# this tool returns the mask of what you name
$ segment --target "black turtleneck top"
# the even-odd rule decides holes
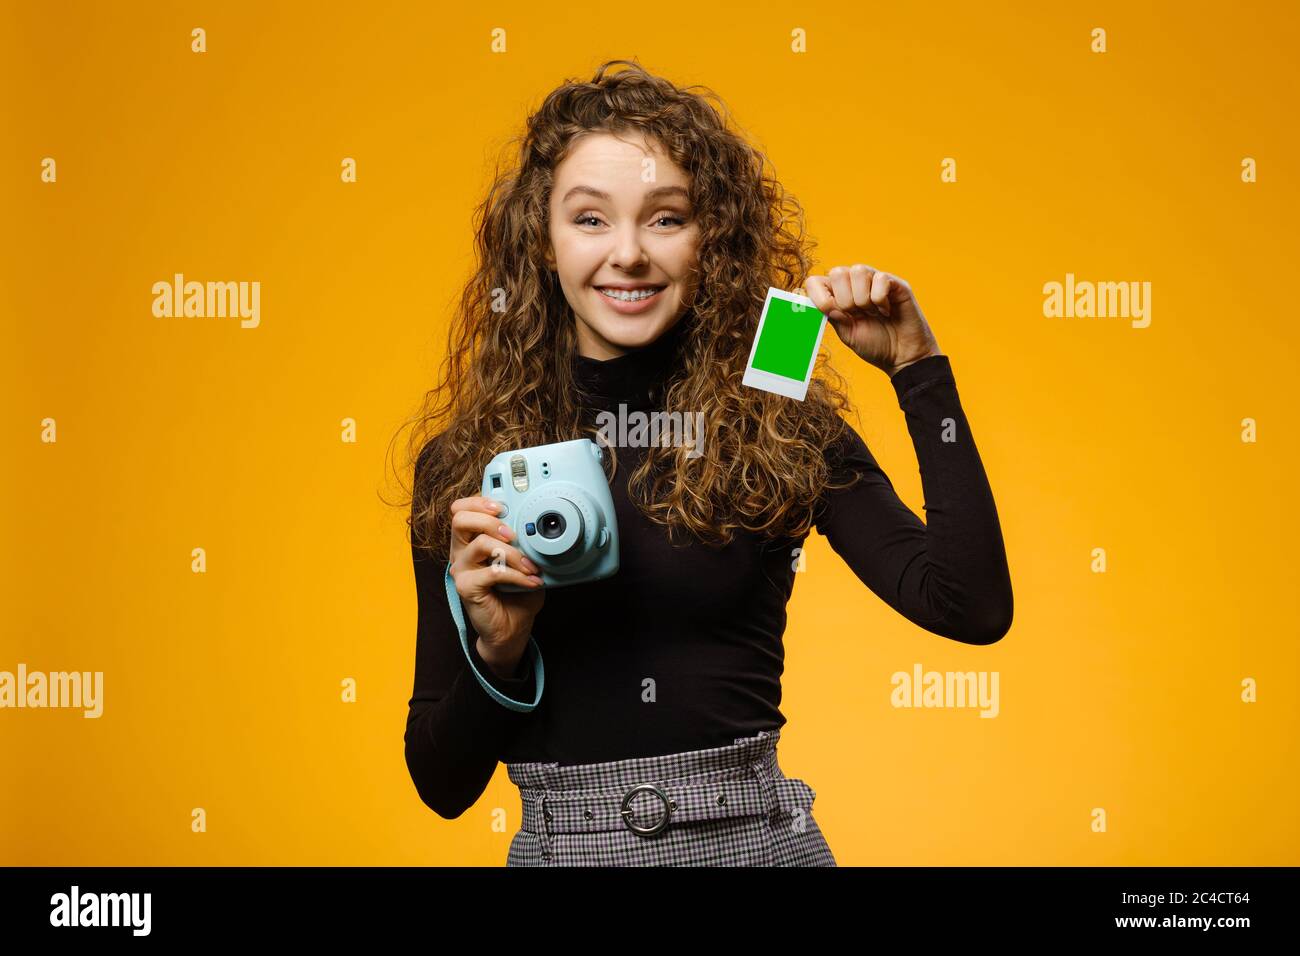
[[[406,762],[421,799],[443,818],[457,818],[480,797],[501,761],[602,762],[723,746],[786,723],[780,707],[786,606],[796,578],[794,549],[803,539],[766,540],[742,531],[729,547],[669,545],[666,530],[644,518],[628,499],[626,483],[646,449],[620,446],[612,490],[620,536],[620,571],[606,580],[550,590],[532,628],[546,668],[543,696],[535,710],[524,714],[503,707],[487,694],[469,670],[443,587],[445,563],[412,546],[418,605],[415,676],[405,736]],[[913,623],[935,634],[972,645],[992,643],[1008,632],[1014,611],[1009,571],[993,495],[961,405],[948,356],[938,355],[908,365],[891,379],[917,454],[925,499],[926,523],[904,505],[858,433],[848,425],[828,456],[837,475],[850,468],[866,476],[846,491],[824,494],[815,511],[815,527],[870,590]],[[659,409],[677,327],[648,347],[605,361],[574,355],[573,366],[589,413]],[[477,635],[467,619],[470,652],[479,672],[507,697],[530,702],[536,694],[530,654],[525,653],[513,678],[498,678],[476,652]]]

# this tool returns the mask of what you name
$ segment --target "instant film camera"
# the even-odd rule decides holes
[[[588,438],[501,452],[488,464],[483,479],[482,494],[501,503],[500,520],[516,533],[511,543],[536,564],[545,589],[603,579],[614,575],[619,569],[618,527],[612,496],[602,464],[604,450]],[[504,592],[524,592],[529,589],[503,581],[494,586]]]

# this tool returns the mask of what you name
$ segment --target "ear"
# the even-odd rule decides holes
[[[542,229],[542,261],[546,262],[546,268],[555,273],[555,245],[551,241],[550,229]]]

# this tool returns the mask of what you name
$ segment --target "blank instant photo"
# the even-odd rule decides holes
[[[742,384],[804,401],[826,324],[826,317],[804,296],[769,287],[759,324]]]

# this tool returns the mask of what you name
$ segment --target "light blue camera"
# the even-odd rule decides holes
[[[537,565],[544,587],[551,588],[605,579],[619,571],[618,525],[611,492],[602,464],[604,451],[590,439],[584,438],[504,452],[494,457],[485,470],[481,494],[500,502],[504,509],[498,517],[516,533],[512,544]],[[494,587],[505,592],[527,592],[526,588],[503,581]]]

